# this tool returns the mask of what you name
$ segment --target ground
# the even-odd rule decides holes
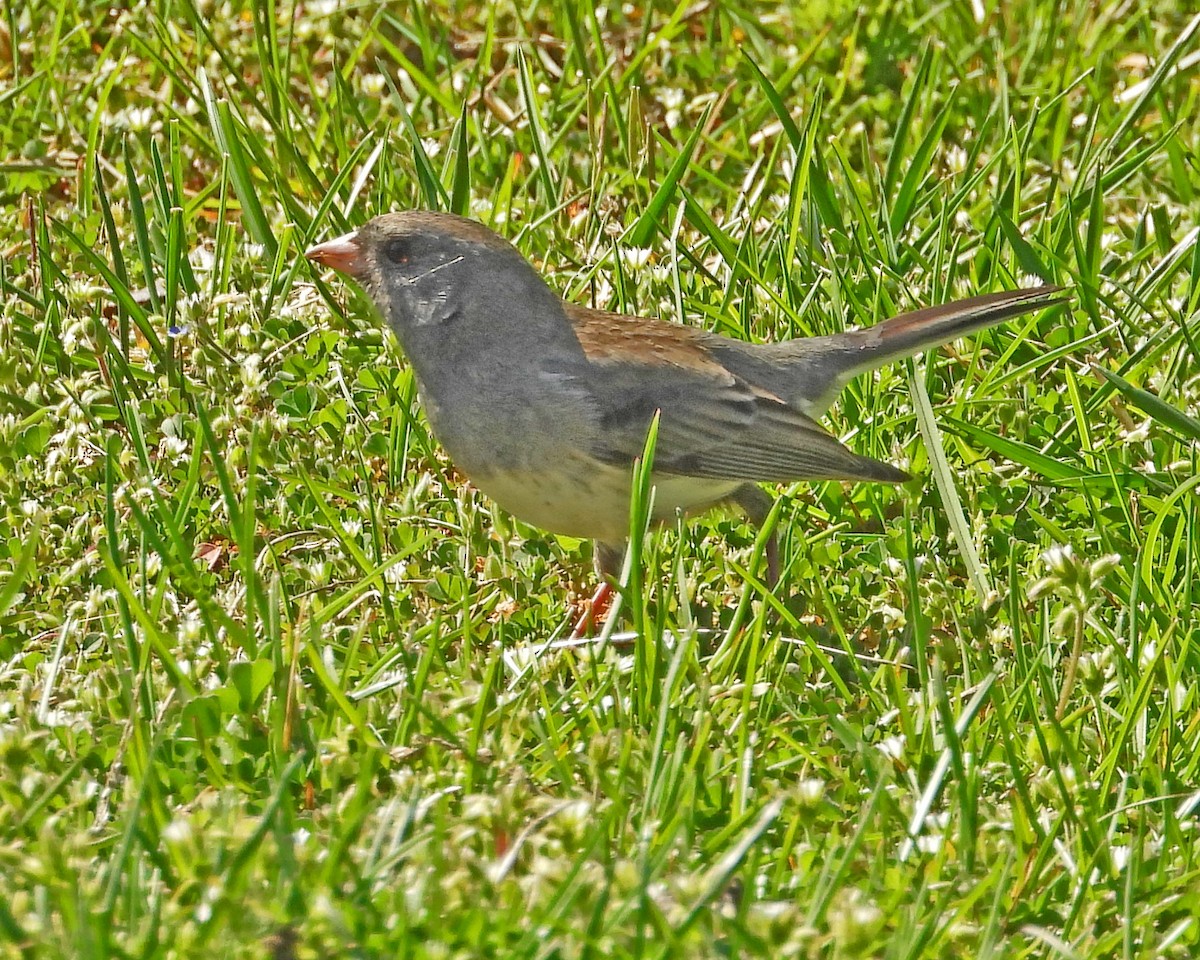
[[[1191,957],[1200,952],[1198,567],[1200,66],[1200,23],[1186,3],[735,4],[529,4],[145,3],[132,9],[52,0],[5,5],[0,30],[0,131],[5,209],[0,236],[0,957]],[[775,488],[784,577],[772,592],[762,581],[762,540],[735,515],[714,514],[646,537],[615,631],[602,642],[564,643],[574,602],[592,590],[590,546],[518,525],[471,488],[430,438],[407,364],[354,285],[307,264],[302,250],[384,211],[419,206],[474,215],[511,239],[567,298],[763,341],[830,332],[929,302],[1043,281],[1070,286],[1073,302],[855,381],[825,422],[848,446],[914,473],[903,487],[827,484]]]

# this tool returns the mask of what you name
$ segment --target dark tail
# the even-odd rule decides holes
[[[836,349],[830,351],[831,358],[836,357],[842,382],[893,360],[908,356],[970,334],[1016,316],[1067,302],[1069,298],[1061,286],[1048,286],[988,294],[902,314],[863,330],[849,332],[828,339],[836,341]]]
[[[789,384],[781,384],[776,390],[814,417],[824,412],[850,380],[861,373],[978,331],[1015,316],[1065,303],[1070,299],[1061,286],[1047,286],[988,294],[902,314],[865,329],[774,344],[766,348],[794,371]]]

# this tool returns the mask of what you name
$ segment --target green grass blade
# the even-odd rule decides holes
[[[518,47],[517,54],[517,68],[525,114],[533,141],[534,153],[538,160],[538,173],[550,204],[556,206],[561,202],[561,188],[548,148],[546,135],[541,116],[541,110],[529,66],[523,51]]]
[[[1093,368],[1110,383],[1134,406],[1149,416],[1156,422],[1166,427],[1186,439],[1200,442],[1200,421],[1181,410],[1164,401],[1155,394],[1135,386],[1117,374],[1097,365]]]
[[[955,535],[955,545],[963,561],[976,592],[978,604],[984,605],[992,591],[991,583],[982,565],[971,531],[971,527],[963,510],[954,477],[945,454],[941,439],[941,432],[938,428],[921,371],[912,373],[909,378],[918,422],[949,524]]]
[[[660,227],[660,220],[686,173],[694,153],[708,121],[710,111],[706,110],[675,159],[646,208],[628,233],[628,243],[635,247],[646,247],[655,233]]]
[[[467,105],[464,103],[452,137],[454,156],[454,169],[450,192],[450,211],[464,217],[470,213],[471,185]]]
[[[212,132],[219,148],[228,159],[228,170],[239,204],[246,232],[254,242],[262,245],[272,258],[276,253],[277,243],[263,208],[243,144],[243,134],[236,125],[228,102],[216,96],[205,71],[201,70],[199,74],[201,90]]]

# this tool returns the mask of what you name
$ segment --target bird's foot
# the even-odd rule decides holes
[[[591,633],[595,627],[603,623],[607,615],[613,599],[613,589],[609,581],[602,581],[590,599],[584,602],[581,613],[576,621],[571,634],[571,639],[579,639]]]

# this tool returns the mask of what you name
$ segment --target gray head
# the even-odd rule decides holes
[[[557,340],[567,347],[575,338],[564,316],[562,302],[513,245],[479,223],[451,214],[426,211],[405,211],[378,216],[354,233],[318,245],[305,252],[308,259],[334,268],[357,279],[395,331],[406,353],[418,368],[434,362],[461,359],[465,342],[506,352],[537,345],[540,353]]]

